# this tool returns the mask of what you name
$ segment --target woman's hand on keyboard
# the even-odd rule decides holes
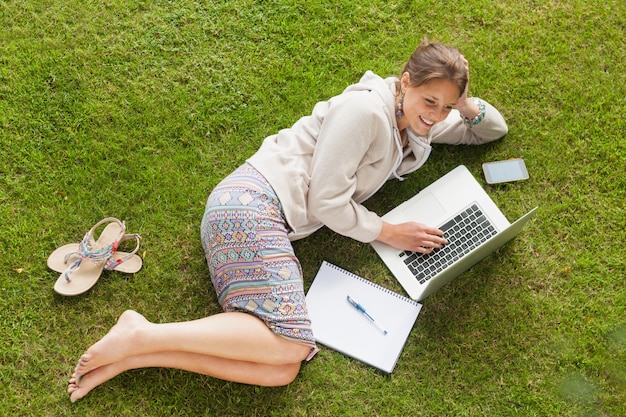
[[[383,226],[377,240],[390,245],[399,249],[422,253],[430,253],[433,249],[441,247],[448,242],[443,236],[444,232],[436,228],[419,223],[413,222],[409,222],[397,224],[391,224],[383,221]]]

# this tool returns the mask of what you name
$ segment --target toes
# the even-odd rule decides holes
[[[75,368],[75,373],[78,374],[78,372],[82,369],[86,368],[89,362],[90,357],[86,354],[82,355],[77,364]]]
[[[68,386],[67,393],[70,394],[70,401],[73,403],[84,396],[85,394],[86,393],[82,392],[80,387],[75,384],[71,384]]]
[[[89,361],[90,359],[90,355],[86,354],[83,354],[79,359],[77,367],[78,366],[82,366],[86,365]]]

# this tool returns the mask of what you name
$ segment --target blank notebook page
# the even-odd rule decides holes
[[[388,373],[392,372],[421,309],[421,304],[325,261],[324,260],[306,296],[307,306],[312,323],[313,332],[317,342]],[[348,295],[366,309],[376,322],[389,333],[385,334],[372,323],[367,317],[348,302]]]

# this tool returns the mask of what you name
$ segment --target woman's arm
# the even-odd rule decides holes
[[[456,102],[456,109],[451,112],[446,119],[433,127],[431,139],[433,143],[457,144],[481,144],[500,139],[508,133],[508,127],[503,117],[497,109],[487,102],[479,98],[472,98],[468,96],[469,82],[469,78],[465,89]],[[469,72],[469,65],[466,59],[464,62]]]
[[[379,216],[362,205],[355,199],[355,195],[373,192],[385,182],[391,168],[385,160],[389,160],[390,139],[385,139],[391,136],[389,123],[381,108],[380,98],[373,93],[364,91],[352,93],[334,99],[326,114],[318,136],[311,164],[310,178],[307,203],[310,214],[326,226],[338,233],[363,242],[374,241],[380,230],[382,221]]]

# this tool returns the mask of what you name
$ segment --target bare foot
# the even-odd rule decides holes
[[[121,315],[117,322],[104,337],[89,348],[86,353],[82,355],[75,369],[75,374],[76,382],[78,382],[78,377],[84,376],[100,367],[124,360],[126,358],[134,355],[133,348],[134,343],[133,338],[137,333],[137,329],[151,323],[140,314],[134,311],[128,310]],[[79,384],[73,384],[78,388],[82,388],[82,379]]]
[[[71,402],[75,402],[88,394],[93,389],[116,376],[125,371],[125,369],[117,363],[115,363],[100,367],[82,376],[78,376],[75,372],[72,376],[69,382],[67,391],[70,395]]]

